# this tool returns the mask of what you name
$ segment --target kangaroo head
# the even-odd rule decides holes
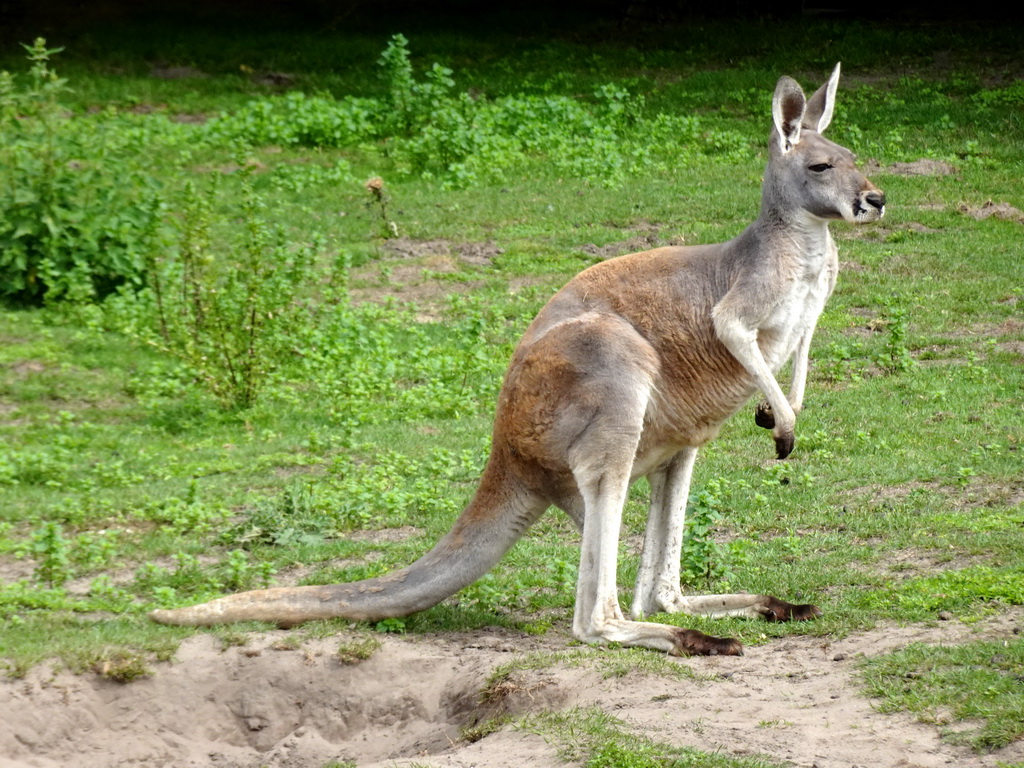
[[[779,79],[773,98],[772,110],[774,126],[770,143],[770,160],[765,176],[766,194],[782,215],[797,215],[801,212],[821,220],[842,219],[852,223],[865,223],[879,220],[884,214],[885,195],[856,168],[854,153],[822,136],[832,119],[840,68],[838,63],[829,80],[808,99],[796,81],[788,77]]]

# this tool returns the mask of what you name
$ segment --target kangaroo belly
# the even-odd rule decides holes
[[[718,340],[709,323],[707,327],[692,335],[686,348],[668,345],[660,350],[662,365],[652,393],[645,418],[644,435],[641,441],[641,452],[663,444],[677,449],[683,446],[701,446],[716,437],[723,423],[747,403],[757,389],[752,377]]]

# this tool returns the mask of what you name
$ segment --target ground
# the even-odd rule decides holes
[[[226,647],[211,635],[199,634],[184,643],[173,662],[154,665],[152,676],[125,683],[38,666],[24,678],[0,682],[4,727],[0,732],[0,768],[150,766],[245,768],[314,768],[345,761],[372,768],[415,765],[460,768],[559,766],[557,737],[539,735],[511,724],[471,744],[461,730],[498,714],[524,715],[538,711],[596,707],[624,722],[629,730],[658,742],[738,756],[759,756],[803,767],[989,768],[1024,761],[1024,742],[1018,741],[995,753],[981,754],[941,741],[938,728],[903,714],[880,714],[857,685],[858,660],[892,651],[914,642],[947,643],[1012,637],[1024,628],[1024,610],[1016,609],[971,625],[942,620],[932,626],[880,627],[839,639],[790,637],[747,648],[744,657],[671,659],[694,673],[685,677],[633,670],[609,676],[608,661],[624,651],[584,648],[555,633],[539,638],[501,630],[413,636],[381,636],[382,646],[367,660],[345,664],[338,657],[339,636],[297,643],[287,631],[252,634],[245,645]],[[493,670],[512,661],[552,652],[563,661],[513,672],[498,695],[480,698]]]

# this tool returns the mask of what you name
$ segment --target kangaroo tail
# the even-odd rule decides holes
[[[534,495],[522,489],[502,471],[493,469],[493,460],[485,471],[478,490],[451,530],[432,549],[411,565],[384,576],[346,584],[274,588],[238,593],[190,607],[152,611],[149,618],[161,624],[204,626],[240,621],[267,621],[286,627],[317,619],[342,618],[357,620],[376,620],[406,616],[433,606],[474,582],[490,570],[543,512],[547,504]]]

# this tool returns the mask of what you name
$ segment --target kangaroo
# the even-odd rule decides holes
[[[645,647],[675,654],[741,655],[740,642],[641,619],[658,612],[806,621],[822,614],[815,605],[794,605],[771,596],[747,594],[688,596],[681,592],[679,573],[686,503],[696,454],[758,390],[766,399],[755,410],[755,423],[771,431],[779,460],[793,451],[795,420],[803,404],[811,337],[838,273],[837,249],[828,229],[829,221],[875,222],[884,215],[885,195],[856,168],[852,152],[822,137],[832,118],[840,67],[837,63],[829,80],[808,99],[793,78],[781,77],[773,95],[770,158],[764,175],[760,216],[734,239],[718,244],[658,248],[605,261],[585,269],[554,295],[528,328],[515,351],[498,398],[491,454],[476,493],[448,534],[414,564],[385,576],[347,584],[273,588],[231,595],[192,607],[151,612],[152,619],[165,624],[202,625],[258,619],[288,626],[315,619],[377,620],[408,615],[431,607],[482,577],[551,505],[563,509],[582,531],[581,553],[572,631],[580,641]],[[650,506],[630,618],[624,617],[617,595],[617,553],[623,505],[631,482],[644,475],[650,480]],[[788,397],[776,381],[776,372],[795,354]]]

